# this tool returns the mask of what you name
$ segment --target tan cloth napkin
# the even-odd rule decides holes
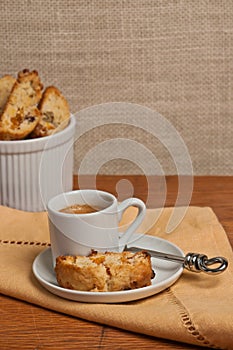
[[[159,218],[154,224],[154,218],[158,216],[158,210],[148,210],[146,218],[141,228],[145,227],[149,228],[147,233],[166,239],[178,245],[186,253],[190,251],[206,253],[209,257],[221,255],[229,259],[229,267],[222,275],[210,276],[202,273],[196,274],[185,270],[181,277],[173,286],[158,294],[142,300],[119,304],[93,304],[74,302],[57,297],[46,290],[38,283],[32,272],[32,263],[35,258],[49,243],[49,237],[46,213],[30,213],[4,207],[0,207],[0,262],[1,266],[0,283],[0,292],[6,295],[21,299],[46,308],[81,318],[157,337],[165,338],[208,347],[218,347],[226,349],[233,349],[233,290],[232,267],[233,257],[232,250],[225,233],[212,210],[209,208],[189,207],[180,225],[170,234],[163,233],[172,212],[172,208],[165,208]],[[123,219],[123,224],[129,221],[134,214],[133,209],[127,212]]]

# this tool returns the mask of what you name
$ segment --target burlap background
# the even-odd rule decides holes
[[[14,74],[25,67],[38,70],[45,85],[53,84],[60,88],[69,101],[73,113],[86,107],[106,102],[121,101],[135,103],[152,108],[170,121],[180,134],[188,148],[193,166],[194,174],[233,174],[233,165],[231,152],[233,148],[232,128],[233,112],[233,2],[228,0],[170,0],[166,1],[146,0],[56,0],[48,1],[13,0],[0,2],[0,75],[7,73]],[[75,172],[78,172],[80,162],[89,149],[106,139],[118,137],[135,140],[153,152],[166,175],[176,173],[174,162],[165,149],[146,132],[124,125],[107,125],[93,130],[80,138],[75,145]],[[144,171],[133,159],[134,147],[129,145],[127,160],[116,160],[108,161],[99,168],[99,173],[139,173]],[[88,172],[92,173],[92,165]]]

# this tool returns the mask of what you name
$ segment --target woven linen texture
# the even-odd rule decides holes
[[[158,112],[174,126],[187,146],[193,166],[193,173],[197,175],[213,174],[233,175],[232,155],[233,143],[232,133],[233,127],[233,2],[226,0],[203,1],[181,0],[156,1],[152,0],[82,0],[20,1],[13,0],[0,2],[1,19],[0,24],[0,74],[15,74],[22,68],[37,69],[45,85],[56,85],[68,99],[73,114],[88,107],[109,102],[127,102],[142,105]],[[164,174],[176,174],[176,162],[161,142],[147,132],[134,127],[132,117],[130,125],[122,125],[106,124],[103,118],[101,127],[95,128],[78,138],[75,145],[74,173],[78,173],[83,158],[92,149],[107,139],[118,138],[135,141],[149,150],[144,159],[150,163],[150,151],[159,163]],[[100,167],[90,165],[86,172],[97,172],[107,174],[119,174],[152,173],[156,172],[153,167],[145,169],[133,156],[135,152],[134,143],[129,142],[126,156],[119,159],[111,159],[107,151]],[[86,121],[76,117],[81,124]],[[151,123],[156,123],[156,119],[152,118]]]

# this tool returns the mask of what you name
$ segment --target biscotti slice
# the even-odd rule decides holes
[[[40,117],[40,113],[37,107],[37,105],[41,98],[43,86],[38,75],[37,71],[23,70],[25,71],[19,72],[17,80],[14,85],[3,112],[1,116],[0,123],[0,139],[5,140],[16,140],[25,138],[36,126],[39,121]]]
[[[39,105],[39,109],[41,113],[41,117],[39,123],[33,131],[30,137],[41,137],[50,135],[63,129],[68,125],[70,118],[70,112],[68,103],[65,98],[57,88],[53,86],[48,86],[45,90]]]
[[[4,109],[11,92],[16,80],[15,78],[9,75],[6,75],[1,78],[0,79],[0,115],[1,115]]]
[[[155,275],[152,268],[150,255],[145,251],[134,253],[125,251],[121,253],[108,252],[104,253],[98,253],[94,252],[88,256],[57,256],[55,270],[58,283],[61,287],[75,290],[86,291],[92,291],[101,292],[126,290],[139,288],[151,285],[151,280]]]

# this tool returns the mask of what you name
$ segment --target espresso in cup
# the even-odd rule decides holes
[[[100,208],[95,208],[89,205],[85,204],[74,204],[60,210],[60,212],[64,213],[73,214],[87,214],[96,212],[102,209]]]
[[[93,250],[101,252],[111,251],[119,252],[123,251],[125,245],[142,221],[145,215],[146,207],[144,203],[139,198],[129,198],[120,203],[117,202],[117,198],[108,192],[86,189],[88,190],[79,190],[62,193],[50,199],[47,206],[48,210],[49,225],[53,265],[56,266],[56,258],[61,255],[81,255],[88,256]],[[119,233],[119,222],[125,210],[131,206],[135,206],[139,209],[137,215],[124,232]],[[79,214],[83,211],[86,215],[71,215],[74,211]]]

